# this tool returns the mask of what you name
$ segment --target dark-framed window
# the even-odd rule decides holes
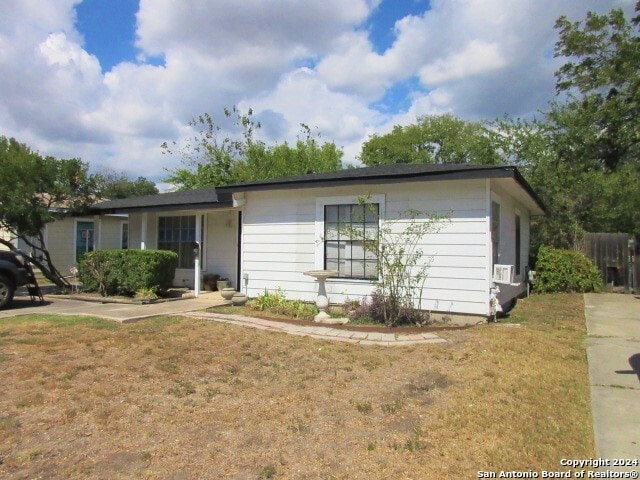
[[[196,218],[194,214],[189,216],[163,216],[158,218],[158,249],[173,251],[178,254],[178,268],[190,269],[194,268],[194,243],[196,240]]]
[[[128,249],[129,247],[129,223],[124,221],[121,225],[121,249]]]
[[[379,206],[376,202],[369,204],[341,204],[324,206],[324,265],[325,269],[338,271],[338,277],[342,278],[365,279],[378,279],[378,254],[365,246],[365,240],[373,240],[378,238],[379,232]]]

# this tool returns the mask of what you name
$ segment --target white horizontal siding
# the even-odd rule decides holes
[[[314,253],[294,253],[287,249],[287,251],[279,252],[271,251],[268,256],[261,252],[256,251],[250,252],[245,251],[243,257],[245,261],[254,263],[257,267],[261,263],[268,263],[272,265],[282,265],[285,269],[288,262],[313,264],[314,260]]]
[[[448,218],[436,232],[426,234],[417,247],[423,252],[423,262],[431,264],[422,297],[422,307],[445,312],[468,314],[486,314],[488,301],[487,252],[486,191],[484,180],[394,184],[383,187],[371,186],[328,187],[281,191],[248,192],[243,217],[243,245],[242,270],[248,275],[247,294],[253,298],[266,290],[273,291],[280,287],[288,297],[314,301],[317,293],[317,282],[311,277],[305,276],[302,272],[317,269],[318,229],[316,222],[316,199],[326,197],[384,195],[383,217],[395,222],[400,214],[410,209],[436,213]],[[354,299],[369,295],[374,287],[372,282],[331,278],[327,283],[327,293],[333,303],[340,303],[349,298]],[[401,224],[394,224],[394,228],[402,228]]]
[[[97,221],[95,226],[101,230],[99,231],[100,237],[100,248],[104,250],[117,249],[122,249],[122,224],[128,220],[122,217],[114,217],[104,216],[100,218],[99,227]]]
[[[291,238],[287,238],[285,244],[284,240],[280,243],[260,243],[260,239],[254,237],[244,241],[244,245],[243,252],[246,258],[250,258],[251,255],[264,257],[272,254],[276,255],[281,254],[309,254],[313,255],[313,249],[310,250],[310,244],[295,243]],[[247,239],[247,236],[243,234],[243,238]]]
[[[203,273],[217,274],[230,280],[231,284],[234,288],[238,288],[237,284],[237,258],[238,212],[234,211],[223,211],[221,212],[210,212],[205,215],[205,232],[203,232],[204,249],[205,249]]]
[[[314,223],[309,221],[305,222],[298,223],[280,223],[274,224],[274,223],[254,225],[245,225],[245,232],[249,237],[264,235],[264,236],[273,235],[314,235]]]
[[[247,245],[256,244],[282,244],[282,243],[291,245],[296,244],[314,244],[315,240],[314,234],[304,233],[281,233],[276,230],[269,233],[255,234],[245,233],[246,243]]]

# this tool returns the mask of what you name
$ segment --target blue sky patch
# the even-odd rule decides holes
[[[377,53],[382,54],[392,45],[396,38],[394,27],[396,21],[410,15],[419,16],[431,8],[429,0],[383,0],[365,23],[365,27],[369,33],[369,37]]]
[[[414,76],[406,80],[396,83],[386,90],[384,96],[379,100],[369,106],[382,113],[389,114],[394,114],[407,111],[412,103],[412,94],[416,92],[424,92],[425,90],[421,86],[418,77]]]
[[[136,14],[139,8],[139,0],[85,0],[76,7],[76,29],[85,37],[84,49],[98,58],[103,71],[109,71],[114,66],[123,61],[135,62],[138,50],[134,47],[136,26]],[[158,59],[156,61],[148,62],[157,64]]]

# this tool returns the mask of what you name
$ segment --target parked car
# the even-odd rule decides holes
[[[18,287],[23,286],[27,283],[27,268],[26,263],[23,257],[17,253],[10,251],[0,251],[0,309],[7,307],[12,302],[15,292]]]

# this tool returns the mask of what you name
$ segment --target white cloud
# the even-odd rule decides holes
[[[451,81],[475,76],[490,72],[505,66],[507,63],[500,50],[500,45],[496,43],[490,43],[479,40],[472,40],[468,45],[461,50],[445,58],[441,58],[430,64],[428,64],[421,68],[418,73],[423,84],[429,86],[442,84]]]
[[[378,1],[352,0],[326,0],[314,2],[290,0],[275,0],[267,2],[260,0],[202,2],[195,0],[141,0],[138,16],[138,45],[150,55],[159,55],[187,47],[217,58],[242,54],[246,48],[252,49],[257,46],[280,51],[290,58],[307,54],[315,55],[326,53],[336,36],[365,20]]]
[[[430,11],[400,19],[394,24],[395,42],[381,54],[364,26],[381,0],[262,1],[141,0],[136,23],[140,63],[122,63],[103,74],[97,59],[84,49],[82,36],[75,28],[75,0],[5,0],[0,8],[0,134],[14,136],[44,153],[63,157],[80,156],[95,168],[108,166],[158,180],[164,176],[164,167],[176,165],[177,159],[160,155],[160,143],[190,133],[185,122],[206,111],[219,118],[224,107],[252,108],[263,123],[262,135],[271,140],[294,139],[302,122],[322,132],[323,137],[345,148],[345,160],[351,161],[359,154],[361,144],[371,133],[388,131],[395,123],[412,123],[418,115],[450,112],[471,119],[491,118],[506,112],[525,116],[544,106],[553,94],[553,72],[560,62],[551,55],[556,36],[552,26],[559,15],[582,20],[587,10],[606,11],[617,5],[631,11],[634,0],[561,0],[432,0]],[[409,102],[401,111],[377,110],[374,105],[389,105],[399,82],[410,85]],[[145,64],[144,58],[162,56],[164,65]]]
[[[266,140],[280,140],[285,139],[292,141],[301,132],[300,124],[305,123],[315,132],[321,132],[321,140],[332,141],[345,150],[345,160],[352,161],[359,152],[361,140],[368,134],[368,125],[375,124],[381,120],[381,116],[374,110],[368,107],[364,100],[342,93],[332,91],[319,77],[314,71],[308,68],[301,68],[284,75],[274,90],[265,96],[250,98],[244,101],[239,105],[241,109],[253,108],[259,118],[261,111],[269,111],[272,116],[276,111],[284,121],[280,129],[281,137]]]

